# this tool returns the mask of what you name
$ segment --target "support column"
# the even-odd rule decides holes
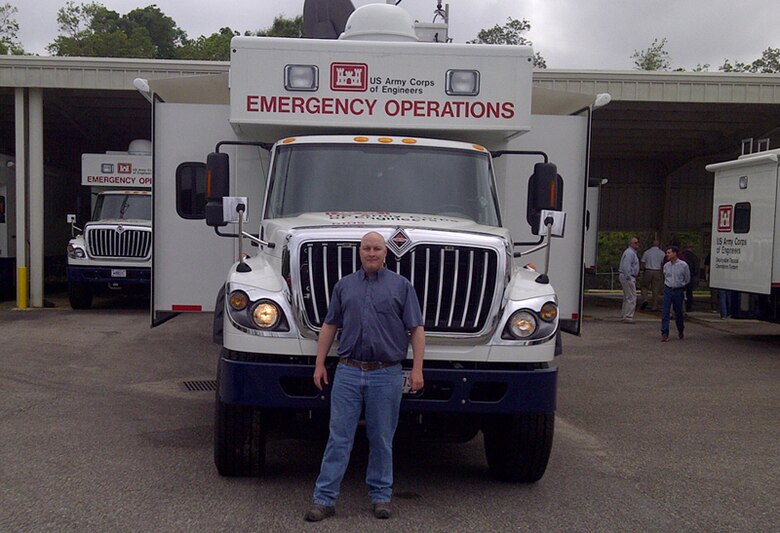
[[[27,270],[28,258],[26,242],[27,242],[26,175],[27,171],[26,158],[27,149],[26,120],[26,92],[25,88],[17,87],[15,91],[15,182],[16,197],[14,206],[16,221],[16,269],[17,307],[22,309],[28,307],[28,274]]]
[[[43,152],[43,107],[42,88],[32,88],[29,93],[29,209],[30,271],[30,306],[35,307],[43,307],[44,227],[44,175]]]

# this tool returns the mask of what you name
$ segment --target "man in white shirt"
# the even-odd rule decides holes
[[[683,304],[685,296],[685,287],[690,281],[690,271],[687,263],[678,257],[679,249],[675,246],[669,246],[666,251],[667,262],[663,265],[664,285],[663,305],[661,326],[662,342],[667,342],[669,334],[670,308],[674,306],[675,322],[679,339],[684,339],[684,315]]]
[[[665,255],[664,251],[659,248],[660,240],[654,240],[652,246],[643,253],[640,262],[640,268],[643,272],[642,295],[643,302],[640,309],[644,310],[650,302],[651,311],[658,311],[662,293],[663,283],[662,268]],[[649,291],[651,299],[647,298]]]
[[[631,237],[628,245],[621,258],[619,269],[619,278],[623,291],[622,320],[626,323],[633,323],[636,304],[636,280],[639,274],[639,261],[636,250],[639,248],[639,241],[637,237]]]

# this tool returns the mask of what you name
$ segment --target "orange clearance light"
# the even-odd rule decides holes
[[[377,139],[379,141],[377,142],[386,143],[392,143],[393,141],[393,139],[391,138],[385,137],[381,137]]]
[[[282,144],[288,144],[296,141],[296,138],[287,138],[282,141]]]
[[[536,267],[535,264],[531,263],[529,263],[525,265],[526,267],[527,268],[531,270],[536,271]]]
[[[353,140],[357,142],[368,142],[370,138],[361,136],[359,137],[355,137]]]
[[[472,145],[473,148],[480,151],[484,151],[486,150],[483,146],[479,145]]]
[[[415,144],[417,143],[416,139],[405,138],[400,142],[407,144]]]

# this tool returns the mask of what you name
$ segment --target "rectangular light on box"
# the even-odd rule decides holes
[[[446,76],[446,94],[450,95],[467,96],[474,96],[479,94],[480,86],[480,76],[479,71],[473,70],[458,70],[452,69],[447,71]]]
[[[314,65],[286,65],[284,69],[285,87],[288,91],[314,91],[318,90],[319,78],[318,71],[318,67]]]

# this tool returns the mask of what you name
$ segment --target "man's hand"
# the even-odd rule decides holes
[[[314,384],[318,390],[323,391],[323,385],[329,385],[327,370],[324,364],[315,364],[315,369],[313,377]]]
[[[412,369],[410,376],[410,392],[416,392],[424,388],[424,379],[422,369]]]

